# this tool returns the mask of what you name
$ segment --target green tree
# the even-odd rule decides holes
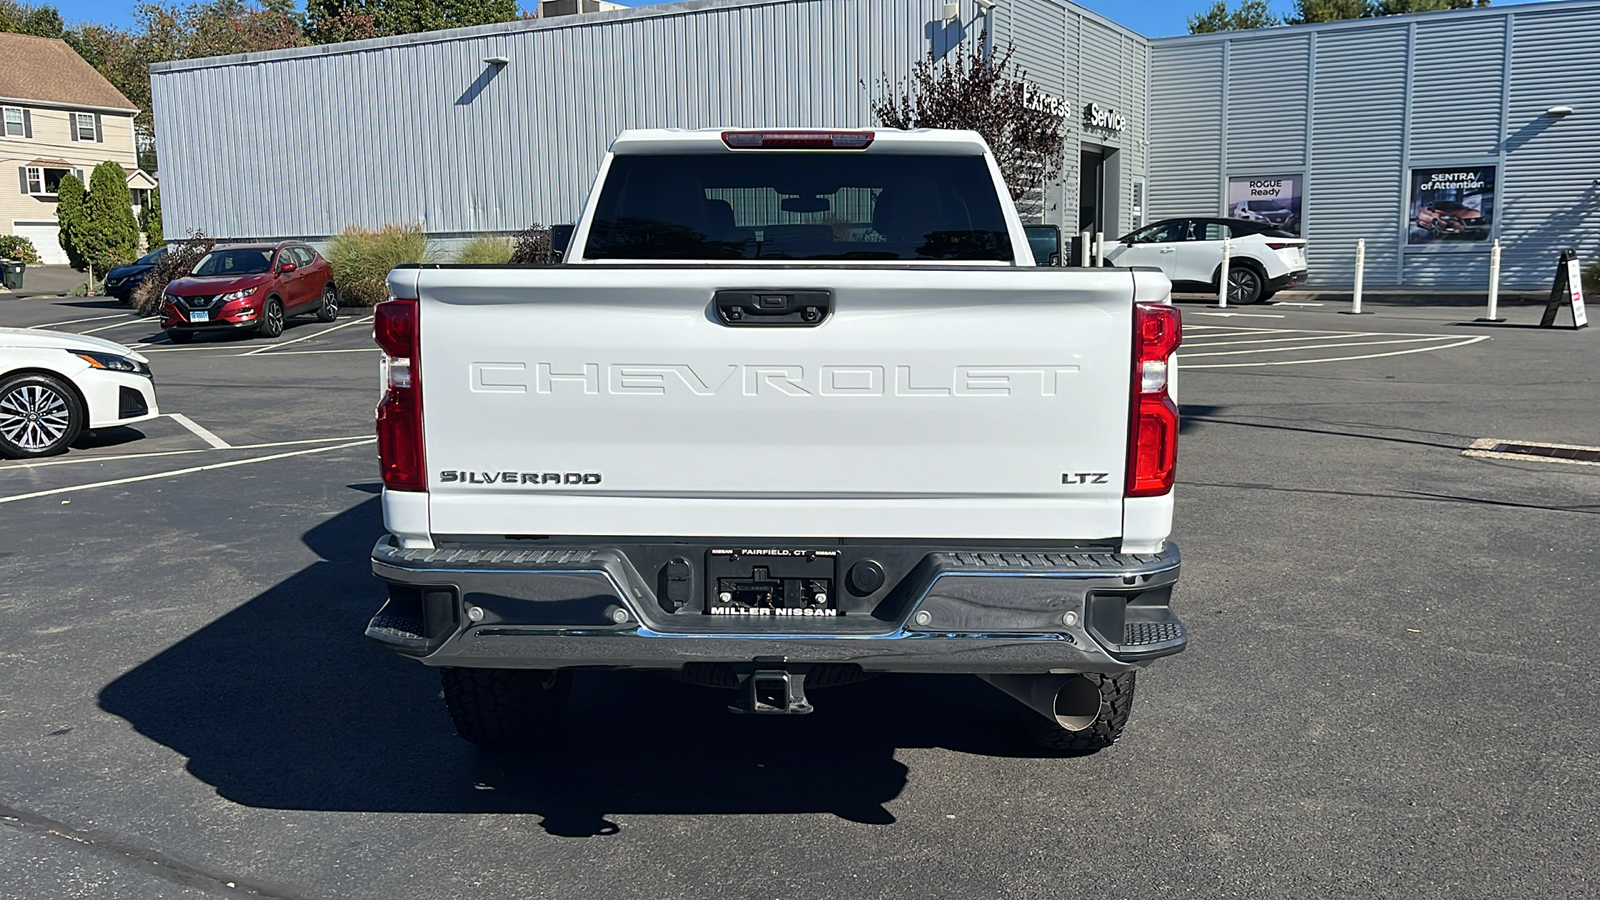
[[[306,27],[313,40],[319,43],[351,39],[357,36],[386,36],[511,21],[521,18],[517,0],[307,0]],[[359,34],[368,26],[372,35]]]
[[[138,255],[138,227],[132,211],[131,199],[126,183],[126,174],[120,164],[108,160],[96,166],[91,175],[88,195],[84,202],[81,232],[73,241],[79,246],[85,260],[93,266],[95,272],[102,273],[112,267],[133,261]]]
[[[1491,6],[1491,0],[1296,0],[1294,14],[1286,18],[1286,24],[1302,24],[1403,14],[1486,7]]]
[[[1370,0],[1295,0],[1295,13],[1285,18],[1286,24],[1307,24],[1369,17],[1376,14],[1376,5]]]
[[[161,214],[159,186],[151,191],[148,199],[141,211],[141,229],[145,235],[148,249],[153,250],[165,245],[166,241],[164,237]]]
[[[1490,0],[1378,0],[1376,14],[1380,16],[1487,7],[1491,5]]]
[[[1203,12],[1189,17],[1187,23],[1191,34],[1254,29],[1270,27],[1281,24],[1281,20],[1271,12],[1265,0],[1241,0],[1237,9],[1229,10],[1226,0],[1216,0],[1212,7]]]
[[[69,173],[58,184],[56,215],[58,222],[58,239],[67,256],[72,268],[81,270],[87,265],[78,241],[83,229],[85,194],[84,185],[78,177]]]
[[[0,31],[60,39],[66,31],[63,20],[58,9],[53,5],[24,3],[17,0],[0,0]]]

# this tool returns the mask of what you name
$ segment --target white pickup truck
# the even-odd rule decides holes
[[[576,668],[645,669],[736,692],[735,710],[756,713],[809,713],[809,690],[883,673],[972,673],[1028,705],[1036,737],[1049,749],[1088,752],[1115,742],[1129,715],[1137,668],[1185,648],[1187,633],[1170,606],[1180,558],[1169,536],[1178,425],[1173,369],[1181,322],[1159,270],[1037,267],[994,160],[977,133],[952,131],[626,131],[613,143],[560,265],[418,265],[394,269],[374,323],[386,387],[377,415],[386,531],[371,557],[389,597],[366,631],[376,642],[442,670],[445,700],[461,737],[486,748],[526,750],[548,739]]]

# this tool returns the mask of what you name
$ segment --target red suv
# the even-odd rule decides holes
[[[195,265],[190,274],[167,285],[162,306],[162,327],[173,343],[184,343],[200,332],[252,331],[270,339],[281,334],[287,317],[313,313],[320,322],[333,322],[337,316],[339,305],[328,262],[305,244],[287,243],[216,247]]]

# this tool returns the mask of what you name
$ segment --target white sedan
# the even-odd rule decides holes
[[[1157,222],[1121,238],[1104,256],[1108,264],[1118,266],[1146,266],[1162,268],[1178,292],[1217,292],[1224,238],[1228,238],[1230,259],[1228,299],[1230,303],[1247,304],[1266,299],[1276,293],[1305,283],[1307,274],[1306,241],[1267,222],[1217,218],[1180,218]]]
[[[62,453],[84,430],[127,425],[157,417],[159,413],[148,359],[126,347],[98,338],[48,330],[0,328],[0,456],[26,459]]]

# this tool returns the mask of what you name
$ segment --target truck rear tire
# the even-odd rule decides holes
[[[570,687],[570,674],[561,670],[447,668],[440,669],[445,702],[459,737],[486,750],[508,752],[526,752],[548,744],[564,710]]]
[[[1030,735],[1038,745],[1048,750],[1070,755],[1086,755],[1113,745],[1119,738],[1130,716],[1135,690],[1135,672],[1127,672],[1115,675],[1089,674],[1083,676],[1098,683],[1101,699],[1099,715],[1089,727],[1079,731],[1068,730],[1030,710],[1026,714]]]

